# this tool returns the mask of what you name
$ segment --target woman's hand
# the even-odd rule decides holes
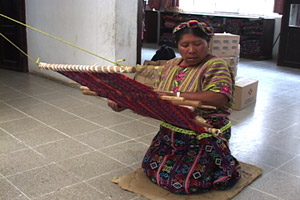
[[[119,105],[115,102],[111,100],[108,99],[108,106],[112,108],[112,110],[117,111],[115,112],[120,112],[126,109],[126,108],[123,107]]]

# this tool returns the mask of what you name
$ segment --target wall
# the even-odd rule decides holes
[[[116,51],[116,58],[119,59],[125,58],[125,60],[124,64],[130,64],[128,65],[136,64],[137,37],[137,18],[138,0],[116,0],[116,47],[118,48]],[[131,49],[130,53],[129,54],[128,49]],[[128,20],[123,20],[126,19]]]
[[[64,0],[26,0],[26,7],[27,23],[37,28],[66,40],[79,46],[85,48],[111,60],[126,58],[126,64],[135,65],[136,59],[136,35],[137,11],[134,3],[137,1],[126,0],[126,8],[130,6],[130,15],[125,14],[126,10],[121,7],[121,0]],[[28,53],[35,58],[40,57],[42,62],[51,63],[88,64],[93,64],[106,65],[110,63],[62,43],[32,30],[28,30],[27,35],[28,49]],[[45,75],[64,80],[68,80],[57,73],[45,70],[39,70],[34,63],[29,62],[29,71],[41,73]],[[123,29],[125,34],[121,34]],[[118,26],[123,28],[121,30]]]

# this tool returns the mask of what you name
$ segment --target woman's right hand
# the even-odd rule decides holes
[[[119,112],[120,112],[126,109],[126,108],[123,107],[119,105],[115,102],[111,100],[108,99],[108,106],[112,108],[114,111]]]

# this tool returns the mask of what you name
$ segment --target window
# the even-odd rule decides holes
[[[191,12],[212,13],[216,14],[221,13],[234,14],[262,16],[267,16],[278,15],[273,13],[274,1],[275,0],[225,0],[209,0],[211,1],[203,0],[181,0],[179,3],[179,7],[185,11],[183,12]]]
[[[291,4],[290,7],[290,11],[289,26],[291,27],[295,27],[300,28],[300,4]]]

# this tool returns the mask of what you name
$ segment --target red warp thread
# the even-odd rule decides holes
[[[159,95],[152,90],[154,89],[134,80],[123,74],[117,73],[101,73],[81,72],[63,71],[59,71],[59,73],[67,77],[97,93],[97,95],[111,100],[117,103],[121,106],[128,108],[141,115],[163,121],[182,128],[193,130],[200,134],[206,132],[204,128],[194,123],[193,120],[195,116],[193,112],[187,108],[172,104],[168,101],[160,99]]]

